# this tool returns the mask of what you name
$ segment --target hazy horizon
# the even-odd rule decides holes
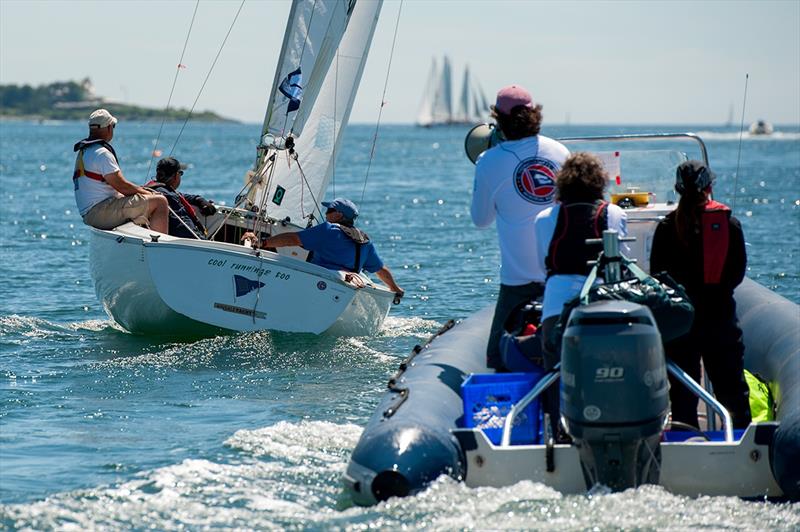
[[[407,1],[403,4],[382,123],[402,125],[415,121],[432,58],[448,54],[453,65],[454,92],[459,90],[465,63],[491,101],[498,88],[514,82],[526,86],[543,106],[546,125],[717,125],[741,122],[745,75],[750,73],[744,125],[762,118],[778,125],[800,125],[800,2],[485,2]],[[158,109],[165,106],[196,2],[78,1],[73,2],[1,0],[0,5],[0,83],[37,85],[90,77],[98,95],[116,101]],[[262,122],[289,9],[287,1],[247,0],[195,110],[209,110],[244,123]],[[201,1],[171,107],[190,108],[238,8],[239,1]],[[400,2],[386,0],[351,118],[352,123],[374,124],[377,117]],[[750,38],[766,27],[770,38]]]

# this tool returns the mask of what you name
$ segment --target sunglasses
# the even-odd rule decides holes
[[[331,213],[338,212],[334,209],[330,208],[328,208],[325,213],[325,214],[329,214]]]

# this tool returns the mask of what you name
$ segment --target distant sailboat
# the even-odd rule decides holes
[[[452,96],[452,73],[449,58],[445,55],[441,70],[437,66],[436,58],[433,59],[431,69],[426,84],[416,124],[425,127],[440,125],[451,125],[472,124],[487,120],[489,107],[484,93],[473,77],[470,76],[469,67],[465,67],[460,96],[455,111]]]

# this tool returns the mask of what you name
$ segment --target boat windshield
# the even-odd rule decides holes
[[[608,192],[612,199],[624,195],[634,198],[643,194],[646,199],[642,204],[671,204],[678,201],[674,188],[676,168],[682,162],[689,159],[699,159],[708,162],[705,147],[701,139],[691,134],[665,134],[663,135],[629,135],[601,137],[564,138],[559,140],[573,152],[586,151],[596,154],[601,158],[610,178]]]

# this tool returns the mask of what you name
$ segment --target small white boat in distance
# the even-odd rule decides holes
[[[774,131],[773,125],[764,120],[758,120],[750,125],[749,130],[750,135],[771,135]]]
[[[306,228],[326,218],[320,209],[356,93],[380,11],[381,2],[343,2],[339,0],[297,0],[293,2],[253,169],[247,173],[244,190],[236,199],[236,208],[219,208],[215,215],[201,219],[211,235],[208,240],[173,237],[128,223],[111,230],[91,229],[90,259],[97,295],[108,314],[129,332],[152,334],[212,334],[220,329],[238,331],[271,330],[348,335],[370,335],[379,331],[396,295],[361,273],[333,271],[306,261],[308,253],[300,247],[282,247],[276,252],[240,245],[244,231],[273,235]]]

